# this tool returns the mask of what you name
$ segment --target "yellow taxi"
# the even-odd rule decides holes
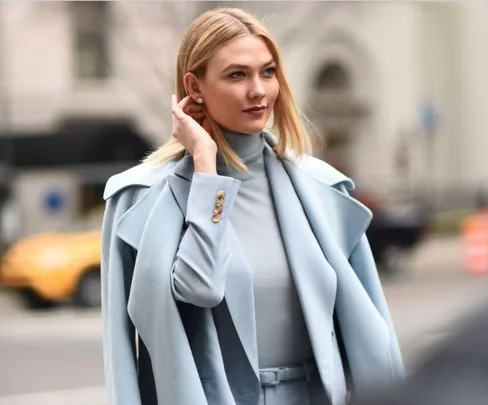
[[[101,299],[100,266],[101,256],[101,233],[102,209],[97,209],[88,216],[65,231],[45,233],[30,236],[20,240],[9,248],[2,257],[0,264],[0,285],[18,291],[26,298],[31,306],[44,306],[58,301],[72,300],[73,304],[80,307],[100,307]]]

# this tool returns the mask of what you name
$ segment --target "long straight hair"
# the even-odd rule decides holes
[[[276,74],[279,85],[279,92],[272,113],[272,133],[277,136],[277,143],[274,149],[277,156],[281,159],[287,150],[291,150],[295,156],[299,157],[311,151],[311,144],[309,135],[301,121],[300,116],[289,85],[284,73],[282,59],[276,43],[266,28],[254,17],[245,11],[237,8],[218,8],[203,13],[190,24],[183,35],[179,49],[176,68],[176,95],[178,102],[188,95],[183,79],[186,73],[192,72],[199,78],[205,78],[207,64],[216,52],[230,41],[242,36],[253,35],[261,37],[265,42],[276,63]],[[246,171],[247,167],[227,143],[217,124],[204,108],[204,112],[211,126],[214,139],[221,155],[228,164],[241,171]],[[147,156],[143,162],[159,163],[174,158],[182,157],[187,150],[172,135],[167,143]]]

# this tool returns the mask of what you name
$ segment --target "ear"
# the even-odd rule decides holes
[[[186,73],[183,79],[188,95],[197,103],[197,99],[202,97],[202,94],[200,90],[200,84],[199,80],[194,73],[190,72]]]

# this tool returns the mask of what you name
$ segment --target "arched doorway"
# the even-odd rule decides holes
[[[327,60],[318,71],[312,83],[312,97],[311,104],[315,113],[313,120],[319,131],[319,137],[313,137],[314,156],[324,160],[348,176],[354,177],[353,148],[357,135],[356,129],[364,117],[368,115],[366,105],[357,99],[353,77],[346,64],[338,60]]]

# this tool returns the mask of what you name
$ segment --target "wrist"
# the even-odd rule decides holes
[[[205,148],[200,148],[195,150],[193,154],[194,167],[194,171],[197,172],[203,173],[216,174],[217,170],[216,169],[216,150],[215,152],[209,147]]]
[[[216,156],[218,150],[217,145],[214,140],[209,137],[208,139],[200,140],[199,141],[194,143],[191,148],[191,154],[194,156]]]

